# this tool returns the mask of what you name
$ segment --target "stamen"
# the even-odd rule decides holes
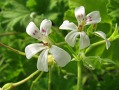
[[[43,45],[48,46],[48,43],[43,43]]]
[[[78,27],[78,31],[82,31],[82,27],[84,26],[80,25]]]

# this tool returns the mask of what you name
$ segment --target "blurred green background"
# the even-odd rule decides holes
[[[119,0],[0,0],[0,42],[5,44],[20,51],[24,52],[24,49],[27,45],[38,41],[34,39],[26,34],[26,27],[30,21],[32,21],[39,27],[42,20],[46,18],[51,20],[53,25],[52,29],[52,34],[50,34],[50,38],[51,36],[56,43],[64,41],[64,37],[69,32],[65,31],[60,31],[58,27],[62,24],[63,20],[68,20],[77,24],[74,14],[74,10],[75,8],[80,6],[84,6],[86,10],[86,15],[90,12],[95,10],[99,10],[102,18],[102,20],[97,26],[97,30],[100,30],[106,33],[108,38],[116,30],[118,33],[119,11]],[[99,56],[102,58],[108,58],[115,62],[115,65],[111,64],[105,63],[99,66],[94,70],[87,69],[87,68],[83,66],[82,69],[82,78],[83,90],[118,90],[119,85],[119,69],[118,71],[119,63],[119,44],[118,39],[117,39],[113,41],[112,40],[110,49],[106,51],[105,44],[102,44],[91,49],[86,55],[87,56]],[[0,47],[0,87],[9,82],[17,82],[23,79],[29,75],[36,70],[37,70],[36,65],[37,60],[38,59],[34,58],[27,60],[25,56],[20,55],[8,49],[1,46]],[[52,90],[76,90],[77,77],[76,62],[75,63],[74,61],[69,63],[66,67],[62,68],[55,66],[53,70],[52,81]],[[40,79],[34,85],[32,90],[47,90],[48,73],[44,73]],[[38,75],[35,76],[35,77],[23,84],[19,86],[14,88],[13,90],[30,90],[30,87],[32,82]],[[90,37],[91,43],[97,42],[95,41],[102,40],[99,38],[94,36]],[[65,45],[61,46],[60,46],[70,53],[68,49],[67,49]],[[117,32],[114,36],[118,34]]]

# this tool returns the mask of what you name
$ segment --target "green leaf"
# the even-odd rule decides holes
[[[119,16],[119,0],[108,0],[109,2],[107,5],[107,10],[108,14],[112,19],[113,21],[118,22],[119,18],[118,20]]]
[[[27,24],[30,20],[30,11],[22,4],[18,2],[11,0],[12,1],[8,1],[10,2],[3,7],[3,11],[0,13],[1,19],[2,19],[0,23],[1,23],[2,27],[4,27],[4,29],[9,30],[15,30],[13,29],[20,30],[18,29],[22,30],[24,26],[28,25]],[[22,27],[20,27],[21,25]],[[16,26],[17,28],[15,28]],[[20,28],[18,28],[19,26]]]
[[[76,23],[77,26],[77,21],[74,15],[74,9],[70,9],[66,11],[64,15],[64,20],[70,20],[68,21]]]
[[[37,12],[42,13],[46,11],[48,6],[49,6],[49,2],[51,1],[47,0],[28,0],[26,3],[26,5],[29,9],[30,7],[30,10]]]
[[[118,38],[119,38],[118,29],[118,27],[116,23],[114,31],[110,37],[109,36],[109,40],[113,41],[114,40]]]

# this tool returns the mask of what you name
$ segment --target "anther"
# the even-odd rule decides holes
[[[48,43],[43,43],[44,46],[48,46]]]

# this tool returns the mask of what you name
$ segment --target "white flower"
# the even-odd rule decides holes
[[[71,57],[64,49],[63,51],[63,49],[51,44],[48,38],[49,32],[50,34],[50,29],[52,25],[51,21],[46,19],[44,19],[41,24],[40,27],[40,31],[33,22],[31,22],[29,23],[26,29],[27,34],[28,34],[34,38],[39,39],[37,40],[42,40],[43,43],[37,43],[31,44],[27,46],[26,47],[25,49],[26,57],[29,59],[34,55],[39,52],[41,52],[38,58],[37,65],[38,70],[47,72],[48,70],[48,55],[50,54],[52,55],[59,66],[64,67],[69,61],[70,63]]]
[[[86,16],[85,15],[85,8],[82,6],[75,8],[75,13],[74,11],[75,15],[75,16],[78,22],[78,26],[77,27],[74,23],[67,21],[69,20],[65,20],[59,28],[62,29],[68,30],[72,30],[71,32],[66,35],[65,40],[67,43],[73,47],[75,45],[76,41],[76,37],[80,36],[80,49],[83,49],[89,46],[90,45],[90,41],[88,36],[87,35],[83,30],[85,25],[93,24],[97,23],[101,21],[101,19],[99,11],[94,11],[90,13]]]
[[[107,51],[110,46],[110,42],[107,40],[106,35],[104,32],[100,31],[95,31],[97,32],[93,32],[102,38],[106,41],[106,50],[107,48]]]

